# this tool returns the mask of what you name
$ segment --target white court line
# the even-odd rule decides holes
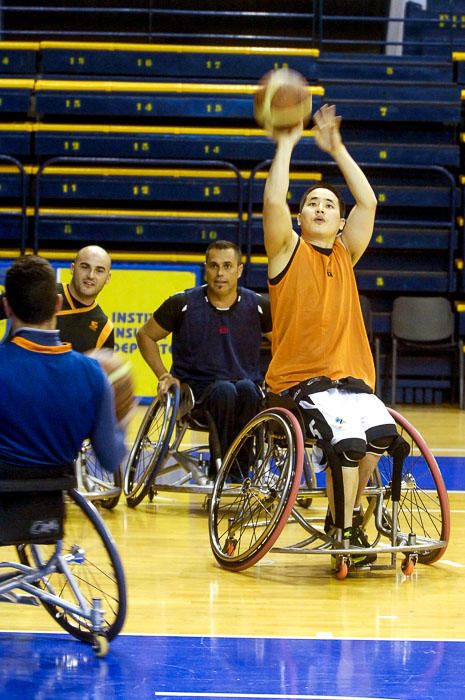
[[[246,698],[270,700],[396,700],[379,696],[368,698],[360,696],[323,695],[279,694],[229,693],[218,693],[176,692],[161,692],[155,691],[155,696],[174,697],[211,698]]]
[[[455,447],[457,448],[436,447],[432,447],[430,446],[429,448],[432,453],[436,456],[441,456],[441,453],[448,453],[457,454],[457,456],[461,456],[459,455],[465,454],[465,448]]]
[[[450,560],[441,560],[437,562],[436,563],[436,564],[450,566],[456,568],[464,568],[465,566],[464,564]]]

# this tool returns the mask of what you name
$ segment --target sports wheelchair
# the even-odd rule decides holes
[[[214,482],[222,464],[216,427],[210,415],[196,406],[192,391],[188,385],[182,384],[180,388],[174,384],[162,398],[156,396],[149,407],[143,419],[127,461],[124,478],[124,490],[129,507],[136,507],[147,494],[151,500],[158,491],[174,491],[201,494],[205,495],[208,504],[212,491]],[[193,446],[189,443],[182,444],[188,430],[209,434],[209,442],[213,447],[213,456],[208,444]],[[303,461],[304,486],[314,487],[316,483],[309,456],[305,452]],[[309,506],[311,499],[305,491],[299,497],[299,503]]]
[[[86,439],[82,444],[77,458],[75,461],[75,470],[77,486],[77,490],[89,500],[109,510],[115,508],[119,501],[122,490],[122,466],[120,465],[115,473],[110,473],[102,468],[95,454],[90,440]]]
[[[91,645],[98,656],[104,656],[108,650],[109,643],[121,630],[126,616],[126,591],[123,567],[112,538],[97,510],[75,488],[75,476],[60,469],[41,470],[41,475],[37,476],[38,470],[10,465],[0,465],[0,545],[9,546],[11,561],[0,561],[0,602],[43,606],[62,628],[76,638]]]
[[[314,441],[304,439],[298,407],[294,404],[293,411],[283,407],[268,408],[251,420],[230,447],[214,486],[210,503],[209,522],[210,543],[214,557],[221,566],[232,571],[241,571],[255,564],[268,552],[331,555],[337,579],[345,579],[349,572],[370,569],[395,569],[397,555],[402,555],[402,571],[407,576],[411,574],[416,563],[428,564],[439,560],[447,548],[450,528],[450,516],[447,492],[437,463],[422,437],[400,413],[389,409],[397,425],[398,432],[408,445],[409,455],[383,454],[364,492],[363,507],[363,526],[368,538],[369,548],[355,547],[343,538],[343,527],[324,528],[327,503],[325,486],[302,489],[302,472],[306,461],[306,451],[313,447]],[[357,570],[352,565],[352,558],[376,552],[376,562]],[[343,509],[343,491],[336,492],[336,474],[332,468],[335,491],[336,524],[341,521]],[[283,546],[274,546],[286,526]],[[312,508],[302,508],[303,495],[310,504]]]
[[[163,397],[156,396],[149,407],[143,419],[128,458],[124,476],[124,490],[129,507],[136,507],[148,493],[151,500],[158,491],[177,491],[211,495],[213,482],[221,465],[220,450],[215,426],[209,414],[195,407],[195,401],[192,391],[188,385],[184,384],[180,388],[174,384]],[[188,430],[207,432],[213,445],[215,454],[211,456],[208,444],[197,446],[182,444]]]

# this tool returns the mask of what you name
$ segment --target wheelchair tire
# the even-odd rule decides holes
[[[398,432],[410,444],[410,455],[406,458],[403,466],[401,496],[399,504],[398,528],[401,533],[406,534],[413,531],[420,537],[447,542],[443,548],[418,552],[418,562],[425,564],[430,564],[439,560],[446,550],[450,534],[450,512],[447,491],[437,462],[420,433],[397,411],[389,409],[390,414],[396,421]],[[391,510],[390,489],[390,482],[392,471],[392,457],[385,453],[378,462],[378,470],[382,483],[386,486],[384,502],[384,517],[389,518]]]
[[[161,398],[155,397],[148,409],[143,419],[129,456],[125,471],[124,482],[124,490],[129,507],[136,507],[143,499],[148,492],[155,478],[165,459],[175,426],[179,406],[180,394],[178,385],[173,385],[167,393]]]
[[[302,433],[298,421],[291,412],[283,408],[276,408],[262,411],[248,423],[229,448],[214,486],[210,504],[209,523],[210,544],[215,558],[222,567],[235,571],[241,571],[253,565],[267,553],[276,541],[288,519],[297,496],[301,482],[304,449]]]
[[[86,440],[83,444],[75,464],[76,470],[80,472],[78,478],[78,484],[82,484],[83,489],[79,492],[94,503],[100,505],[108,510],[115,508],[119,501],[122,488],[122,468],[120,465],[115,473],[110,473],[103,469],[98,461],[90,441]]]
[[[93,598],[100,598],[104,614],[104,625],[99,634],[104,635],[109,642],[121,631],[126,615],[126,590],[124,573],[121,561],[114,542],[103,520],[93,504],[87,501],[84,496],[75,490],[71,490],[66,505],[65,530],[61,554],[73,575],[74,581],[86,603],[91,607]],[[78,639],[91,645],[95,643],[95,633],[91,628],[90,621],[76,613],[67,611],[59,605],[42,601],[43,606],[62,628]],[[79,602],[63,569],[59,565],[35,585],[50,592],[67,602],[79,606]],[[57,545],[43,545],[26,544],[17,546],[18,555],[21,563],[31,566],[48,561],[55,551]]]

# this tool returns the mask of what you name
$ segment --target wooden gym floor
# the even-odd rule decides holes
[[[465,589],[465,413],[451,407],[403,407],[398,408],[420,432],[446,469],[446,477],[455,487],[450,496],[452,526],[450,543],[443,560],[432,566],[417,565],[411,578],[404,577],[400,570],[361,573],[340,582],[333,577],[326,557],[268,553],[256,566],[237,575],[220,569],[211,554],[203,496],[165,493],[131,510],[122,498],[114,512],[102,511],[115,539],[125,566],[128,590],[128,618],[122,635],[112,643],[106,661],[96,660],[88,648],[64,635],[51,635],[60,630],[43,609],[2,604],[0,627],[0,698],[143,698],[147,697],[374,698],[462,698],[465,694],[461,668],[465,662],[464,607]],[[132,440],[144,409],[140,408],[129,433]]]

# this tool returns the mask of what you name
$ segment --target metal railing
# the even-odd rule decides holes
[[[465,48],[465,4],[460,0],[437,0],[431,10],[429,0],[417,0],[414,4],[401,0],[372,0],[360,4],[332,0],[258,0],[253,3],[225,0],[219,3],[183,0],[134,0],[123,2],[104,0],[17,2],[7,0],[0,5],[0,34],[3,41],[32,40],[108,41],[153,43],[260,45],[317,48],[323,51],[426,55],[450,53],[456,49]]]

